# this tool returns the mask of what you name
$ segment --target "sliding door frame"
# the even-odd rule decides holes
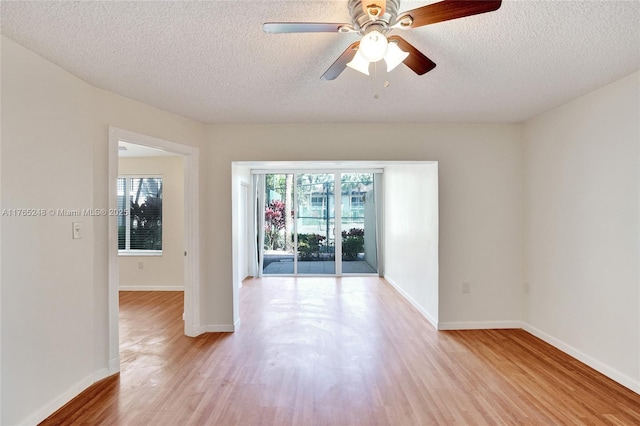
[[[382,239],[380,234],[382,215],[382,188],[377,188],[382,180],[375,177],[383,175],[383,169],[379,168],[311,169],[284,169],[251,169],[251,175],[259,175],[258,179],[251,179],[252,185],[258,185],[258,188],[251,188],[252,194],[257,194],[258,209],[253,212],[256,216],[252,222],[257,224],[257,233],[258,247],[258,277],[264,276],[263,270],[264,260],[264,213],[266,204],[265,183],[265,175],[270,174],[283,175],[292,174],[294,186],[293,197],[293,235],[294,241],[293,274],[273,274],[273,276],[301,276],[298,272],[298,202],[297,179],[299,174],[332,174],[334,178],[334,224],[333,228],[335,268],[333,274],[321,274],[325,276],[343,276],[342,265],[342,240],[341,236],[342,230],[342,175],[353,173],[373,173],[375,207],[376,215],[376,225],[373,231],[376,239],[377,272],[370,274],[349,274],[350,276],[357,275],[374,275],[381,276],[383,268],[382,255],[383,251],[381,247]],[[302,276],[315,276],[312,274],[306,274]],[[327,210],[330,202],[327,198]]]
[[[342,228],[341,218],[342,208],[342,193],[341,189],[342,185],[341,178],[345,172],[334,172],[334,179],[334,223],[333,229],[334,239],[334,257],[335,261],[334,270],[336,276],[342,276],[342,240],[341,236]],[[330,206],[327,200],[327,208]]]

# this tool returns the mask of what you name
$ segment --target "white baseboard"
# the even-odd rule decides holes
[[[568,344],[538,329],[527,323],[523,323],[522,328],[526,331],[564,352],[624,386],[635,392],[640,394],[640,381],[636,380],[624,374],[604,363],[590,356]]]
[[[212,325],[204,325],[200,326],[200,330],[199,328],[200,333],[211,332],[234,332],[234,325],[232,324],[216,324]]]
[[[488,321],[437,322],[429,313],[391,279],[386,275],[384,275],[385,280],[403,297],[413,306],[432,324],[439,330],[461,330],[484,329],[522,329],[587,365],[604,375],[635,392],[640,394],[640,381],[626,375],[614,368],[604,363],[560,340],[540,330],[525,322],[518,320]]]
[[[184,285],[168,286],[133,286],[121,285],[119,287],[119,291],[184,291]]]
[[[37,425],[92,385],[97,382],[118,372],[119,370],[119,357],[117,361],[111,360],[108,368],[104,368],[96,371],[92,374],[86,377],[68,389],[60,395],[48,403],[25,420],[17,423],[24,426]],[[115,371],[113,365],[117,365]]]
[[[94,372],[93,377],[93,383],[95,383],[105,378],[110,376],[110,368],[104,368]]]
[[[29,417],[18,423],[20,425],[26,426],[37,425],[74,398],[94,383],[93,379],[94,375],[91,374],[75,384],[35,412]]]
[[[107,375],[112,375],[117,373],[120,372],[120,360],[119,356],[109,360],[109,364],[108,368],[109,370],[109,374]]]
[[[438,330],[463,330],[486,329],[519,329],[523,327],[521,321],[513,320],[505,320],[503,321],[473,321],[451,322],[441,322],[437,325]]]
[[[389,276],[385,274],[384,279],[403,297],[416,309],[417,309],[424,318],[428,320],[437,330],[438,324],[435,318],[434,318],[414,299],[405,291],[401,288]]]
[[[197,327],[198,335],[203,333],[210,332],[229,332],[234,333],[241,323],[241,319],[239,317],[234,324],[219,324],[205,325],[201,325]]]

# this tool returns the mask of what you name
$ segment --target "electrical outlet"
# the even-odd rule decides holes
[[[462,293],[470,293],[470,283],[468,282],[463,282],[462,285]]]
[[[530,293],[530,283],[526,282],[524,284],[524,293],[525,295],[529,295]]]
[[[138,269],[143,269],[144,267],[144,265],[142,261],[139,261],[138,264]]]

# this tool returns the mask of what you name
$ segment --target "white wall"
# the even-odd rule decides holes
[[[160,175],[163,179],[163,252],[161,256],[131,256],[127,255],[119,256],[118,262],[119,272],[119,289],[124,290],[184,290],[184,162],[182,156],[142,158],[144,157],[119,158],[119,175]],[[138,266],[142,262],[142,269]]]
[[[640,198],[639,172],[640,168],[640,74],[636,73],[529,121],[524,126],[525,148],[524,203],[526,216],[525,227],[525,281],[529,283],[530,291],[524,302],[524,318],[528,329],[636,391],[640,391],[640,278],[639,274]]]
[[[1,330],[2,307],[1,288],[2,290],[2,255],[1,257],[2,249],[2,234],[1,230],[2,226],[2,220],[0,220],[0,328]],[[0,423],[2,420],[2,380],[2,340],[0,337]],[[2,153],[2,136],[0,133],[0,188],[2,188],[2,163],[1,159]],[[2,199],[0,196],[0,210],[3,206]],[[2,72],[0,67],[0,92],[1,90],[1,76]],[[0,51],[2,48],[2,40],[0,37]],[[2,102],[0,102],[0,117],[2,117],[1,112],[1,108]]]
[[[93,249],[95,241],[92,218],[56,216],[49,209],[84,209],[93,207],[92,114],[92,88],[82,81],[47,63],[32,53],[3,38],[2,43],[2,209],[46,209],[47,217],[2,217],[2,390],[2,425],[9,425],[41,420],[30,418],[36,410],[54,402],[64,390],[81,390],[83,386],[92,382],[94,372],[93,307]],[[82,222],[83,239],[72,239],[72,222]]]
[[[118,359],[118,347],[109,352],[107,217],[54,217],[49,215],[43,218],[2,217],[2,302],[1,360],[2,416],[0,424],[36,424],[93,382],[113,371],[112,361]],[[108,126],[111,125],[186,145],[199,146],[204,140],[205,126],[93,87],[2,36],[1,62],[2,182],[1,198],[2,208],[59,208],[63,209],[108,208]],[[83,222],[83,239],[71,240],[71,224],[74,220]],[[209,304],[210,310],[230,301],[218,300]]]
[[[209,125],[209,142],[203,153],[207,186],[211,187],[210,196],[203,200],[206,216],[217,225],[207,229],[202,257],[211,261],[202,265],[219,284],[206,289],[206,300],[231,300],[233,289],[232,252],[228,250],[234,240],[232,233],[232,210],[218,207],[231,201],[232,175],[232,161],[318,161],[322,160],[377,161],[439,161],[440,248],[439,327],[446,328],[497,326],[519,326],[521,317],[522,277],[522,173],[521,128],[517,125],[324,124],[299,124],[295,125]],[[203,312],[210,324],[233,317],[231,304],[223,310]],[[463,281],[471,282],[471,294],[462,294],[461,288]]]
[[[417,165],[411,164],[386,166],[384,172],[384,240],[385,278],[419,310],[434,326],[438,327],[438,174],[437,162]]]

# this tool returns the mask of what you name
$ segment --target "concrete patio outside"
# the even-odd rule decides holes
[[[268,275],[286,275],[294,273],[294,263],[293,254],[289,253],[278,252],[276,253],[265,253],[263,274]],[[335,274],[335,260],[324,260],[302,261],[297,261],[298,274],[323,275],[331,275]],[[343,260],[342,265],[342,274],[376,274],[377,270],[364,260]]]

